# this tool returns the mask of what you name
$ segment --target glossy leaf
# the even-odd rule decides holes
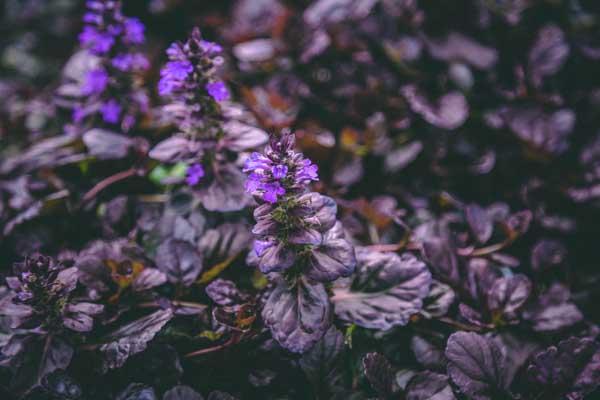
[[[262,311],[262,318],[271,331],[274,338],[285,348],[291,351],[300,353],[308,350],[312,347],[321,339],[328,329],[331,323],[331,308],[325,288],[322,283],[314,283],[302,278],[291,288],[284,282],[279,282],[270,294]]]
[[[370,329],[388,330],[395,326],[408,324],[410,317],[421,309],[424,298],[428,295],[431,282],[431,275],[424,263],[409,253],[399,256],[393,253],[381,253],[363,249],[357,249],[357,266],[356,275],[351,286],[335,288],[333,300],[336,315],[343,320]]]

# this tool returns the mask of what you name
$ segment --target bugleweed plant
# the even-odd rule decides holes
[[[238,0],[215,2],[163,0],[8,0],[0,4],[0,300],[0,400],[347,400],[579,400],[600,398],[600,275],[597,255],[600,214],[600,41],[600,5],[590,0],[463,0],[434,2],[422,0]]]

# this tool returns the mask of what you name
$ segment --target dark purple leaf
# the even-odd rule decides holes
[[[419,226],[417,229],[419,238],[422,242],[422,250],[424,258],[431,267],[433,275],[447,282],[458,284],[460,280],[456,250],[451,234],[446,224],[442,222],[432,222]]]
[[[258,63],[268,61],[275,55],[276,51],[275,42],[270,39],[256,39],[237,44],[233,48],[233,53],[239,61],[247,63]]]
[[[494,337],[500,347],[504,347],[506,350],[507,381],[512,381],[517,373],[526,363],[530,358],[534,352],[538,351],[540,347],[538,344],[524,336],[517,336],[511,333],[505,332]]]
[[[498,52],[493,48],[484,46],[464,35],[456,32],[452,32],[444,40],[426,40],[427,47],[432,57],[441,60],[449,62],[456,61],[461,62],[465,62],[479,69],[484,70],[490,69],[496,64],[498,57]]]
[[[432,282],[429,293],[423,301],[423,307],[422,314],[428,317],[440,317],[446,315],[449,309],[455,301],[456,295],[454,291],[451,287],[433,279]]]
[[[284,282],[279,282],[269,296],[262,312],[262,317],[265,323],[269,327],[274,338],[285,348],[293,352],[301,353],[308,350],[317,343],[326,332],[331,324],[331,308],[325,287],[320,283],[314,283],[302,278],[297,280],[296,284],[291,288]]]
[[[423,149],[423,144],[419,141],[414,141],[395,149],[388,153],[385,158],[385,167],[387,171],[394,173],[399,171],[403,169],[410,164],[416,159]]]
[[[153,268],[144,268],[139,274],[133,281],[132,286],[133,291],[143,291],[151,289],[161,285],[167,282],[167,276],[162,272],[157,269]]]
[[[422,309],[423,299],[428,295],[431,282],[431,276],[425,264],[408,252],[400,256],[394,253],[381,253],[359,248],[357,252],[357,267],[355,277],[351,287],[335,287],[333,300],[336,315],[343,320],[370,329],[388,330],[395,326],[407,324],[411,316]]]
[[[354,248],[344,237],[343,228],[339,222],[323,236],[323,242],[312,251],[306,272],[306,275],[313,280],[321,282],[327,282],[335,280],[341,277],[349,277],[354,271],[357,263]]]
[[[341,380],[342,380],[343,364],[342,356],[344,348],[344,337],[333,325],[322,338],[308,351],[304,353],[299,361],[299,365],[311,384],[315,393],[320,397],[324,398],[343,388]]]
[[[312,27],[318,27],[322,24],[329,24],[341,22],[345,20],[357,20],[366,17],[377,2],[376,0],[360,0],[356,1],[350,0],[317,0],[310,5],[304,12],[303,18],[305,23]]]
[[[221,144],[224,148],[237,153],[238,152],[248,151],[257,148],[266,144],[268,140],[268,136],[267,133],[260,129],[243,123],[238,121],[232,120],[224,124],[223,129],[226,132]]]
[[[576,119],[575,113],[569,109],[561,109],[551,113],[544,112],[541,108],[535,107],[503,107],[493,113],[498,119],[499,124],[493,127],[497,129],[505,126],[519,138],[534,148],[553,155],[561,154],[567,150],[569,146],[568,139],[575,125]]]
[[[46,376],[42,381],[42,388],[56,398],[64,398],[67,400],[74,400],[81,399],[83,390],[79,383],[61,370],[58,370]]]
[[[173,346],[158,341],[150,343],[147,349],[130,357],[124,367],[125,369],[131,371],[128,378],[132,381],[136,381],[150,383],[154,386],[163,388],[172,386],[178,384],[181,380],[184,372],[178,352]]]
[[[445,353],[448,360],[448,373],[452,380],[467,397],[474,400],[490,400],[498,398],[506,391],[510,384],[507,380],[505,357],[501,348],[492,339],[470,332],[459,332],[453,334],[449,337]]]
[[[414,335],[411,340],[411,348],[418,362],[426,368],[435,370],[444,369],[447,361],[443,349],[435,345],[433,342],[422,336]]]
[[[93,326],[93,316],[100,314],[104,309],[104,305],[86,302],[80,302],[78,303],[73,303],[65,305],[63,321],[64,326],[72,330],[79,332],[88,332],[92,330]]]
[[[234,282],[222,279],[219,278],[210,283],[206,288],[207,295],[217,304],[223,306],[229,306],[243,302],[248,297],[239,291]]]
[[[188,157],[197,149],[194,144],[187,139],[177,136],[173,136],[159,143],[149,152],[149,156],[152,158],[162,162],[172,162],[179,161]]]
[[[248,226],[240,223],[235,224],[231,223],[225,223],[213,229],[207,230],[201,238],[198,245],[199,251],[206,260],[210,260],[211,265],[215,264],[235,255],[246,249],[250,245],[252,238]]]
[[[520,274],[508,277],[501,277],[495,280],[487,297],[487,307],[494,315],[499,313],[509,320],[516,318],[517,313],[529,297],[531,290],[531,282],[525,275]]]
[[[471,230],[478,242],[482,244],[487,242],[490,238],[493,232],[493,222],[488,215],[486,210],[476,204],[470,204],[465,207],[465,216]]]
[[[570,47],[566,40],[564,33],[560,28],[554,25],[547,25],[539,31],[528,58],[528,65],[530,78],[535,86],[540,86],[544,77],[553,75],[559,71],[569,56]]]
[[[100,349],[104,356],[104,362],[103,366],[105,370],[121,367],[129,357],[146,349],[147,345],[173,316],[173,312],[169,309],[165,310],[160,310],[132,322],[118,329],[111,333],[104,339],[104,343]]]
[[[53,336],[41,336],[34,339],[30,339],[22,343],[24,346],[22,355],[19,360],[14,360],[12,365],[14,369],[14,373],[11,385],[15,392],[26,392],[40,384],[45,376],[53,372],[59,370],[66,370],[70,363],[74,353],[74,349],[63,339]]]
[[[364,169],[362,160],[357,157],[350,160],[337,168],[335,173],[333,177],[334,183],[341,186],[349,186],[354,184],[358,182],[363,178],[364,174]]]
[[[162,400],[203,400],[203,397],[189,386],[179,385],[165,392],[163,396]]]
[[[272,246],[265,250],[262,256],[260,257],[258,266],[261,272],[265,274],[283,271],[293,266],[296,260],[296,255],[291,248],[283,243],[279,243],[276,245]]]
[[[181,240],[169,239],[158,247],[155,259],[157,267],[167,275],[169,282],[176,284],[182,284],[186,286],[190,285],[195,281],[202,269],[202,259],[199,253],[190,243]]]
[[[464,283],[473,299],[484,301],[490,292],[491,288],[499,277],[499,271],[494,267],[485,259],[474,258],[470,260],[467,266],[467,279]]]
[[[439,98],[436,104],[432,104],[412,83],[401,88],[401,93],[409,104],[412,111],[420,115],[425,120],[433,125],[443,129],[452,130],[461,126],[467,120],[469,113],[469,107],[464,96],[459,92],[451,92]]]
[[[583,316],[577,306],[570,301],[571,294],[567,287],[557,283],[553,285],[544,293],[539,296],[537,300],[526,308],[523,313],[523,318],[529,321],[532,325],[534,330],[540,332],[557,331],[571,326],[581,321]]]
[[[410,381],[406,389],[406,400],[455,400],[454,394],[449,384],[447,376],[429,371],[425,371],[415,375]]]
[[[115,400],[158,400],[155,390],[151,387],[140,383],[131,383],[117,396]]]
[[[251,200],[244,190],[244,186],[246,177],[235,165],[229,164],[225,164],[218,167],[213,180],[209,183],[207,187],[202,187],[198,192],[202,204],[207,210],[212,211],[224,212],[237,211],[243,209]]]
[[[378,353],[368,353],[363,358],[362,362],[365,375],[370,385],[379,395],[381,399],[391,398],[394,392],[394,372],[389,362],[385,357]]]
[[[567,249],[562,243],[556,240],[546,239],[537,242],[533,248],[531,254],[531,265],[533,270],[540,271],[551,269],[562,264],[567,256]]]
[[[208,396],[207,400],[237,400],[239,399],[235,397],[228,393],[220,391],[212,391]]]
[[[110,131],[99,129],[93,129],[83,133],[83,140],[91,155],[101,159],[119,159],[125,157],[134,143],[132,139],[126,136]]]
[[[551,346],[535,355],[527,370],[530,380],[549,389],[554,393],[565,394],[564,398],[575,400],[583,399],[600,385],[600,344],[592,339],[572,337],[562,341],[556,346]]]
[[[251,385],[258,388],[262,387],[266,387],[272,384],[274,379],[277,377],[277,372],[267,369],[262,369],[260,370],[255,370],[251,371],[248,377],[248,380]]]

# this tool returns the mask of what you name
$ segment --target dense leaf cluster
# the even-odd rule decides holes
[[[580,400],[600,397],[600,273],[598,267],[600,202],[600,4],[593,0],[232,0],[211,2],[170,0],[6,0],[0,3],[0,399],[38,400],[233,400],[237,399]]]

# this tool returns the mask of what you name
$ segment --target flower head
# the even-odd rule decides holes
[[[253,211],[256,222],[252,232],[255,236],[254,251],[258,261],[258,265],[263,273],[284,272],[296,265],[306,266],[305,273],[315,280],[329,281],[341,276],[347,276],[353,269],[353,251],[351,246],[341,238],[342,232],[339,227],[335,228],[337,207],[333,199],[308,190],[308,183],[318,180],[317,166],[293,148],[295,141],[292,134],[285,132],[279,137],[273,137],[263,153],[252,153],[246,161],[244,171],[248,173],[245,189],[263,203]],[[351,261],[346,265],[341,267],[339,261],[333,262],[332,258],[341,257]],[[329,251],[329,247],[338,249],[336,254],[324,256],[321,252]]]
[[[202,165],[197,163],[196,164],[190,165],[187,170],[186,173],[186,181],[189,186],[196,186],[205,175],[205,171]]]
[[[246,191],[268,203],[274,203],[287,193],[297,194],[306,190],[310,182],[318,180],[317,166],[293,149],[294,141],[289,133],[284,133],[279,139],[272,139],[264,154],[253,152],[244,164],[244,172],[249,174],[246,184]]]
[[[160,71],[161,76],[158,86],[158,94],[166,98],[171,102],[164,107],[166,117],[176,123],[183,132],[192,134],[201,130],[205,133],[211,130],[206,127],[214,127],[220,124],[222,117],[218,103],[228,99],[229,92],[224,82],[217,78],[217,67],[222,63],[222,59],[219,55],[222,50],[220,46],[202,39],[199,29],[195,28],[186,42],[178,42],[171,44],[167,50],[168,61]],[[181,111],[177,113],[171,112],[175,109]]]
[[[144,105],[139,100],[145,97],[139,94],[144,91],[139,87],[139,80],[134,77],[135,73],[148,69],[149,61],[144,55],[136,51],[134,46],[144,43],[144,26],[139,19],[125,17],[121,11],[121,2],[113,0],[90,0],[86,2],[88,10],[83,17],[85,25],[79,37],[81,46],[94,55],[97,62],[93,69],[87,72],[81,86],[81,95],[85,97],[75,106],[77,111],[72,114],[74,123],[80,123],[88,117],[99,113],[107,124],[119,124],[122,130],[127,130],[133,126],[136,114],[144,111]],[[112,99],[116,93],[124,99],[118,103]]]

